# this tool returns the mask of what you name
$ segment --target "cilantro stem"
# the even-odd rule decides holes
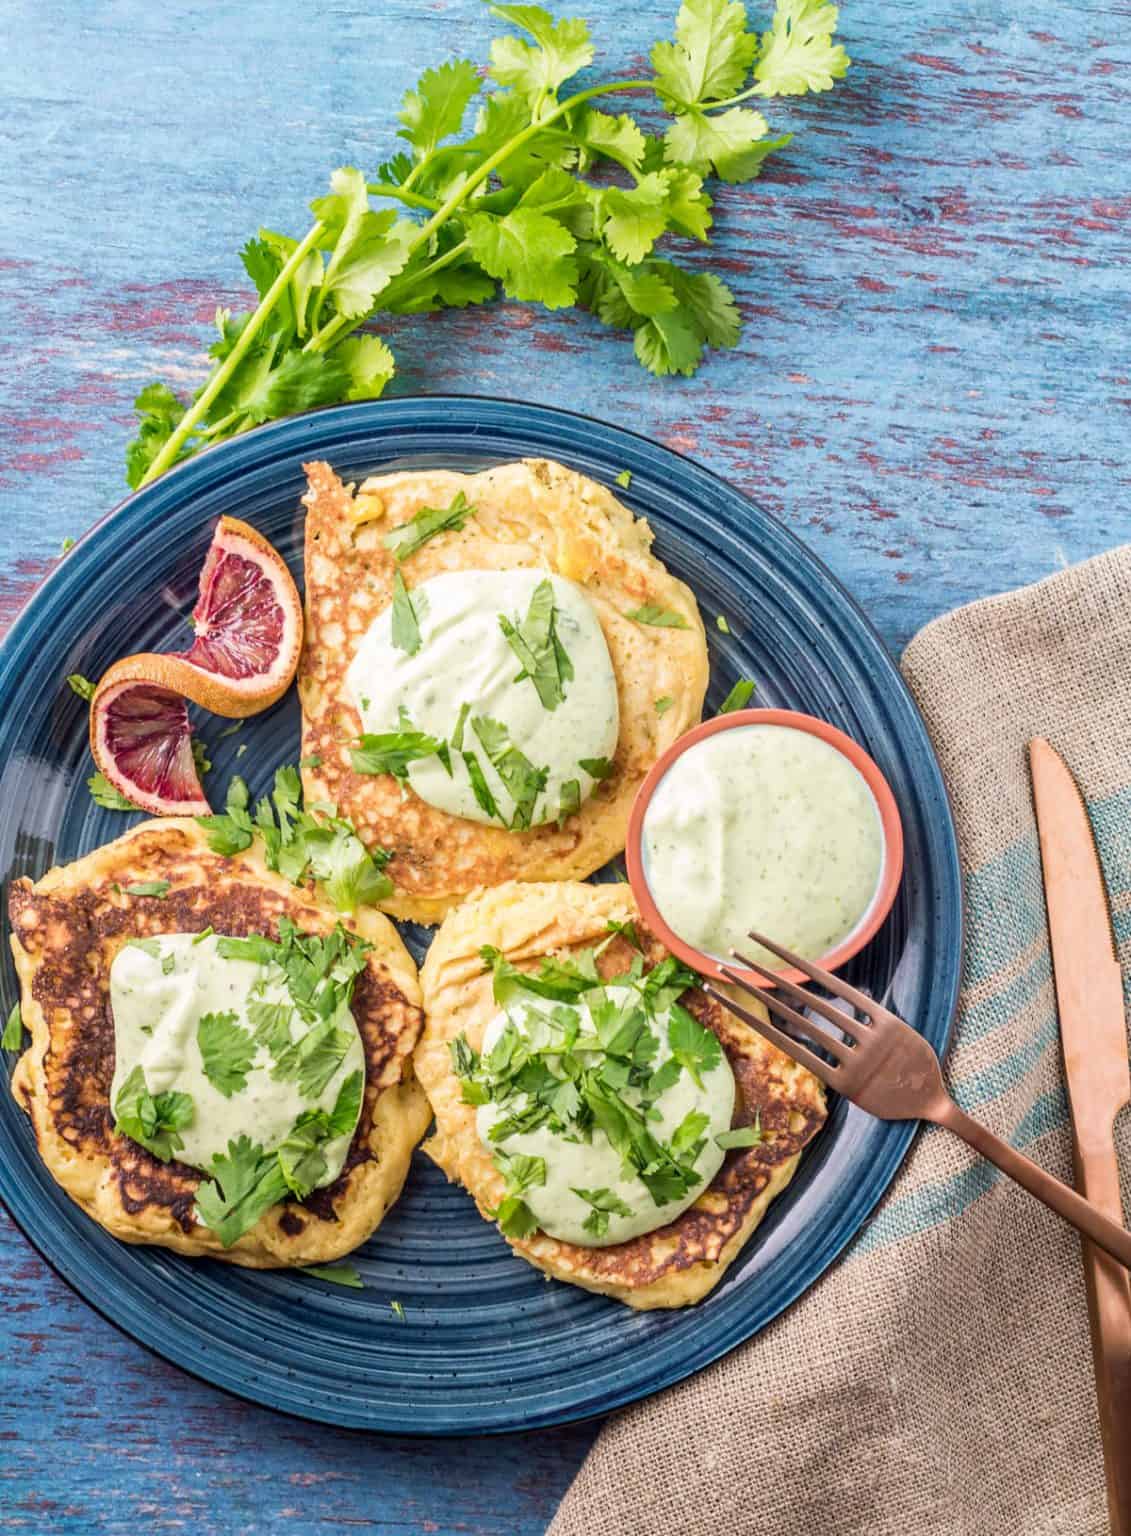
[[[388,297],[392,294],[395,299],[405,291],[456,261],[469,249],[470,241],[465,239],[416,272],[401,279],[395,277],[381,295],[383,306],[387,306]]]
[[[440,205],[436,199],[413,193],[408,190],[407,183],[400,187],[384,182],[367,182],[367,190],[370,195],[398,200],[409,206],[429,211],[435,211]]]
[[[490,176],[492,172],[524,144],[534,138],[550,124],[575,108],[596,97],[617,92],[650,90],[653,86],[650,80],[625,80],[591,87],[568,98],[540,120],[533,121],[491,155],[454,190],[431,218],[420,229],[409,247],[409,254],[428,241],[439,227],[456,211],[472,192]]]
[[[154,480],[174,462],[181,447],[197,423],[205,414],[249,350],[271,311],[279,301],[299,267],[325,233],[327,228],[322,221],[317,221],[293,251],[257,307],[248,320],[230,353],[220,364],[147,468],[139,483],[141,487]]]

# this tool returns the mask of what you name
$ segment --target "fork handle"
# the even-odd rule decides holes
[[[1084,1198],[964,1112],[948,1095],[929,1109],[924,1117],[952,1131],[1126,1268],[1131,1269],[1131,1233],[1104,1215]]]

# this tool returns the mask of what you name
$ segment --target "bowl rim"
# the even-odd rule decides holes
[[[902,823],[895,797],[883,773],[859,742],[825,720],[802,712],[776,708],[751,708],[728,712],[703,721],[678,737],[655,762],[639,788],[630,811],[626,837],[625,860],[630,886],[646,926],[675,956],[698,972],[726,984],[728,971],[760,986],[774,985],[769,973],[754,971],[737,963],[725,963],[683,940],[665,920],[652,893],[646,874],[643,847],[645,816],[657,788],[674,763],[701,742],[724,731],[760,726],[795,729],[817,737],[840,752],[864,778],[879,811],[883,840],[883,862],[877,888],[859,923],[840,943],[814,962],[832,972],[860,952],[879,930],[894,904],[903,873],[904,847]],[[787,982],[802,983],[810,979],[797,968],[782,968],[771,974]]]

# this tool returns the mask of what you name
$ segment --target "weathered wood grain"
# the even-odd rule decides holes
[[[714,356],[694,380],[656,381],[639,371],[626,344],[579,314],[546,315],[517,306],[398,322],[387,333],[399,357],[398,391],[454,389],[564,403],[652,434],[729,476],[813,543],[897,648],[925,620],[961,601],[1030,580],[1129,536],[1131,204],[1126,141],[1131,99],[1128,1],[894,1],[846,9],[843,32],[856,65],[845,88],[769,114],[799,137],[753,187],[721,190],[713,264],[736,289],[747,324],[739,350]],[[481,59],[492,24],[477,0],[191,3],[184,0],[6,0],[0,59],[0,313],[1,621],[8,622],[60,548],[118,500],[132,394],[154,375],[190,385],[201,376],[213,306],[247,299],[235,253],[260,222],[296,231],[334,164],[373,165],[393,147],[395,101],[418,69],[459,51]],[[292,1422],[229,1400],[142,1353],[71,1296],[0,1217],[0,1529],[69,1532],[331,1530],[533,1533],[541,1530],[592,1435],[588,1428],[484,1444],[387,1443]],[[667,28],[675,0],[593,1],[584,8],[611,68],[640,67],[650,42]]]

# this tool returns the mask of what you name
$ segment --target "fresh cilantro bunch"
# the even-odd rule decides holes
[[[603,324],[632,333],[635,356],[654,375],[692,374],[707,347],[731,347],[739,340],[740,316],[725,282],[659,252],[661,238],[706,242],[713,219],[707,178],[739,183],[758,176],[766,156],[790,141],[789,133],[772,137],[755,99],[830,89],[851,61],[834,38],[838,9],[820,0],[778,0],[768,31],[751,32],[740,0],[682,0],[672,39],[655,43],[648,78],[610,80],[570,92],[567,83],[595,60],[587,23],[523,4],[493,4],[492,13],[518,30],[491,41],[486,84],[473,61],[457,59],[428,70],[402,100],[398,131],[406,147],[369,178],[352,166],[333,171],[328,194],[310,204],[315,221],[299,240],[264,228],[240,253],[260,301],[247,315],[217,310],[212,372],[190,403],[161,382],[148,385],[137,398],[138,433],[126,452],[129,485],[145,484],[196,449],[268,420],[321,404],[379,397],[395,369],[386,343],[361,325],[381,313],[407,314],[485,303],[498,294],[555,309],[580,305]],[[627,93],[656,98],[670,120],[661,135],[649,133],[631,114],[602,111],[594,101]]]

